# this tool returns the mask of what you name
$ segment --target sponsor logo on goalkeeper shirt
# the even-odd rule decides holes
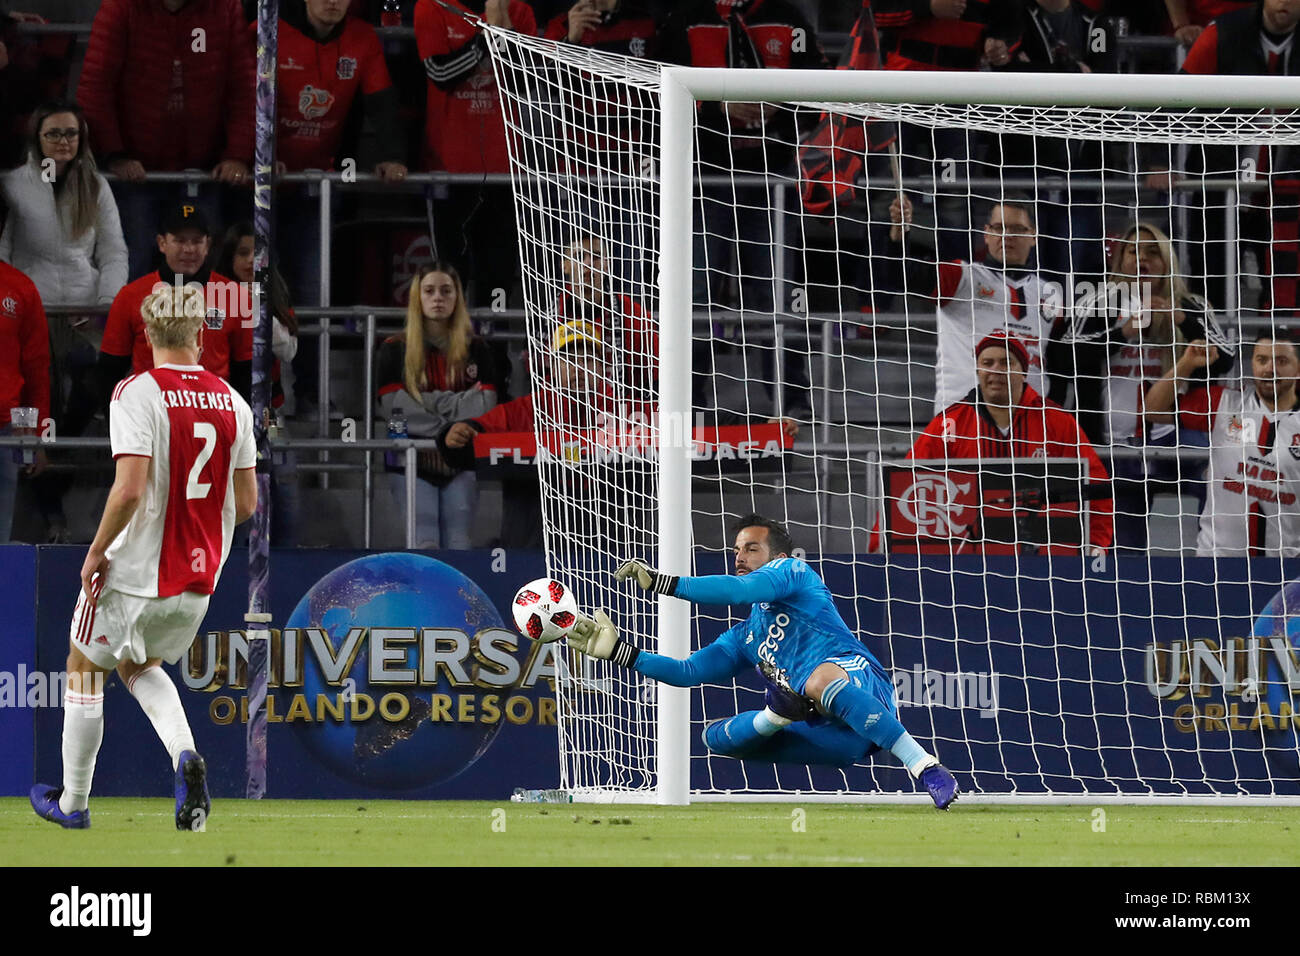
[[[1153,697],[1174,706],[1166,712],[1178,732],[1189,734],[1212,732],[1285,730],[1290,727],[1300,728],[1300,709],[1295,705],[1300,692],[1300,656],[1287,638],[1250,636],[1225,639],[1222,644],[1211,638],[1155,642],[1146,646],[1144,667],[1146,688]]]
[[[789,614],[777,613],[767,629],[765,638],[756,651],[759,661],[766,666],[765,671],[770,678],[782,686],[789,687],[788,673],[776,664],[776,656],[791,621]]]

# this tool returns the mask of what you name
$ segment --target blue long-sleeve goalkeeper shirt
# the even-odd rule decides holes
[[[848,628],[835,606],[831,594],[819,575],[801,558],[779,558],[746,575],[717,575],[679,578],[674,596],[699,604],[752,604],[748,618],[684,661],[642,651],[634,669],[652,678],[678,687],[725,681],[757,663],[777,681],[800,693],[816,666],[835,657],[862,656],[883,673],[878,662]]]

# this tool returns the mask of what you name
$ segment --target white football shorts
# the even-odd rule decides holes
[[[188,592],[162,598],[141,597],[109,589],[102,592],[94,606],[89,603],[83,589],[79,593],[70,628],[70,641],[90,660],[101,667],[111,669],[127,658],[141,665],[148,659],[159,658],[168,663],[175,663],[188,651],[207,612],[211,595]]]

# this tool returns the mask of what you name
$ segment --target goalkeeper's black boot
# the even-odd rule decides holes
[[[175,774],[175,817],[177,830],[205,831],[207,818],[210,812],[210,800],[206,780],[206,766],[201,756],[189,749],[180,754]]]

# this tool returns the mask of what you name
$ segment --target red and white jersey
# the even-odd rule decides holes
[[[1197,538],[1198,556],[1300,556],[1300,410],[1269,412],[1252,387],[1248,392],[1214,386],[1191,391],[1179,404],[1179,419],[1187,427],[1210,432],[1209,487]]]
[[[114,458],[131,455],[151,458],[148,485],[134,516],[105,553],[110,562],[106,588],[144,597],[166,597],[188,591],[211,595],[229,551],[235,519],[234,472],[256,466],[252,411],[242,397],[222,379],[199,366],[164,365],[125,379],[116,386],[110,406],[110,437]]]
[[[1046,295],[1046,283],[1036,272],[1015,270],[1010,273],[978,262],[955,260],[938,263],[937,325],[936,414],[963,399],[977,384],[974,348],[979,341],[996,330],[1016,335],[1025,345],[1031,358],[1026,382],[1040,394],[1047,394],[1042,359],[1053,325],[1061,316],[1060,295]]]
[[[1108,375],[1102,391],[1107,419],[1109,441],[1113,444],[1122,444],[1128,439],[1138,437],[1142,432],[1142,420],[1145,393],[1152,383],[1162,377],[1165,371],[1162,361],[1173,349],[1173,345],[1123,345],[1114,353],[1107,368]],[[1150,435],[1152,439],[1162,439],[1175,429],[1171,423],[1152,426]]]

